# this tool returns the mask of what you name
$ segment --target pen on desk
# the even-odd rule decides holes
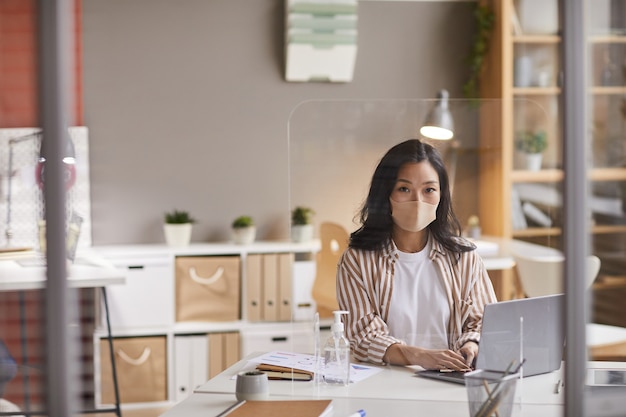
[[[365,417],[366,415],[366,414],[365,410],[361,409],[347,416],[348,417]]]

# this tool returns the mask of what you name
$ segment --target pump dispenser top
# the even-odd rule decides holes
[[[341,316],[349,314],[349,311],[338,310],[337,311],[333,311],[334,318],[334,322],[331,326],[331,332],[334,334],[338,333],[342,335],[343,335],[344,331],[344,325],[341,319]]]

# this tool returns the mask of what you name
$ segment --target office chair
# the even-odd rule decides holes
[[[535,297],[563,292],[563,258],[559,256],[547,257],[528,257],[520,255],[514,255],[519,282],[526,297]],[[587,342],[589,350],[589,355],[592,360],[603,361],[626,361],[626,328],[616,326],[594,323],[588,323],[586,328],[587,334]],[[601,262],[597,256],[588,255],[586,266],[586,287],[590,289],[598,274]]]
[[[515,261],[518,277],[524,294],[528,297],[535,297],[546,295],[561,293],[563,292],[563,258],[560,256],[554,256],[528,257],[514,253],[513,257]],[[591,255],[587,257],[586,274],[586,287],[590,288],[596,278],[600,268],[600,260],[597,256]]]
[[[337,264],[342,254],[348,246],[349,235],[345,228],[338,224],[330,222],[324,222],[320,224],[320,233],[321,249],[317,256],[316,269],[316,276],[313,284],[312,295],[315,301],[320,318],[332,318],[332,311],[339,309],[336,297],[336,282]]]

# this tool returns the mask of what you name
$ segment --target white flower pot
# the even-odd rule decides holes
[[[313,238],[314,228],[312,224],[308,224],[304,225],[291,225],[291,235],[292,241],[298,243],[311,241]]]
[[[541,170],[542,162],[542,156],[544,156],[540,153],[526,153],[525,156],[526,165],[526,169],[529,171],[537,171]]]
[[[177,247],[188,246],[190,242],[192,230],[192,223],[186,223],[184,224],[164,224],[164,229],[165,239],[168,246]]]
[[[232,232],[233,240],[236,244],[249,244],[255,241],[256,233],[256,226],[249,226],[251,227],[237,228],[232,228]]]

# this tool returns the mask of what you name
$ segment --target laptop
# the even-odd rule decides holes
[[[513,371],[519,364],[522,357],[525,361],[519,373],[524,377],[547,373],[560,369],[565,341],[563,329],[563,312],[564,294],[511,300],[485,305],[479,350],[475,363],[475,369],[504,372],[513,363]],[[464,384],[464,372],[449,372],[433,370],[417,371],[418,376]]]

